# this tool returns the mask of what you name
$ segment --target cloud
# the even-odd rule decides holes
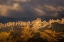
[[[7,16],[8,10],[11,9],[11,6],[4,5],[0,5],[0,15]]]
[[[64,1],[63,3],[64,0],[5,0],[7,1],[3,0],[0,0],[0,16],[14,17],[40,17],[40,16],[44,17],[45,16],[58,17],[59,13],[58,15],[58,11],[61,12],[62,12],[63,9],[64,11],[64,4],[63,6]],[[60,15],[62,16],[61,13]]]
[[[9,0],[0,0],[0,4],[4,4]]]
[[[51,5],[44,5],[45,8],[49,11],[61,11],[62,8],[64,11],[64,7],[62,6],[56,6],[58,7]]]
[[[11,1],[20,2],[30,2],[30,0],[13,0]]]
[[[58,15],[58,13],[56,12],[60,11],[60,13],[63,9],[64,11],[64,7],[62,6],[56,6],[44,4],[43,8],[46,10],[46,14],[47,12],[49,16],[52,16],[57,17]]]
[[[36,2],[38,0],[14,0],[12,1],[21,2]]]
[[[41,16],[46,14],[45,13],[45,12],[40,9],[36,8],[34,9],[40,14],[37,14]]]
[[[10,9],[15,10],[17,10],[15,11],[21,10],[21,6],[17,3],[13,3],[12,8]]]
[[[12,0],[15,1],[20,2],[18,1],[23,2],[27,2],[27,0]]]
[[[3,16],[8,16],[9,10],[15,10],[16,11],[21,10],[21,6],[19,4],[15,3],[14,2],[12,6],[6,5],[0,5],[0,15]]]

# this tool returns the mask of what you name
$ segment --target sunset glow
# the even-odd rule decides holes
[[[0,42],[64,42],[64,0],[0,0]]]

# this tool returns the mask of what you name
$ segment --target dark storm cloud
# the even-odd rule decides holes
[[[64,0],[38,0],[39,5],[40,4],[44,3],[45,4],[55,5],[60,6],[58,5],[64,6]]]
[[[60,16],[60,17],[63,17],[64,12],[62,13],[62,10],[64,10],[64,5],[63,5],[64,4],[64,0],[0,0],[0,16],[4,16],[4,17],[15,17],[18,18],[18,17],[40,17],[40,16],[43,17],[43,16],[47,16],[48,17],[48,16],[51,16],[52,17],[53,16],[53,17],[59,17]],[[60,13],[57,13],[60,12]],[[62,13],[62,14],[61,13]]]
[[[7,1],[8,0],[0,0],[0,4],[5,4]]]

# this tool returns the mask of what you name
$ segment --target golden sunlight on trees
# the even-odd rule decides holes
[[[28,22],[21,22],[23,21],[17,22],[11,22],[4,24],[0,23],[0,42],[59,42],[64,41],[64,32],[63,29],[64,31],[63,27],[64,29],[64,24],[61,23],[64,19],[61,20],[60,23],[58,21],[60,20],[51,20],[48,22],[44,21],[42,22],[40,18],[36,18],[38,19],[31,22],[30,21]],[[49,26],[50,26],[50,27],[49,28]]]
[[[24,40],[24,42],[25,42],[30,38],[32,37],[31,32],[32,34],[31,28],[24,27],[24,28],[22,32],[21,38],[25,39]]]
[[[10,33],[5,32],[1,32],[0,35],[0,42],[7,42],[7,39]]]

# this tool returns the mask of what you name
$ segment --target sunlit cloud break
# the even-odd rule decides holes
[[[12,6],[4,5],[0,5],[0,15],[3,16],[7,16],[10,10],[15,10],[16,11],[21,10],[21,6],[17,3],[13,3],[13,5]]]
[[[12,1],[23,2],[30,2],[30,0],[14,0]]]

